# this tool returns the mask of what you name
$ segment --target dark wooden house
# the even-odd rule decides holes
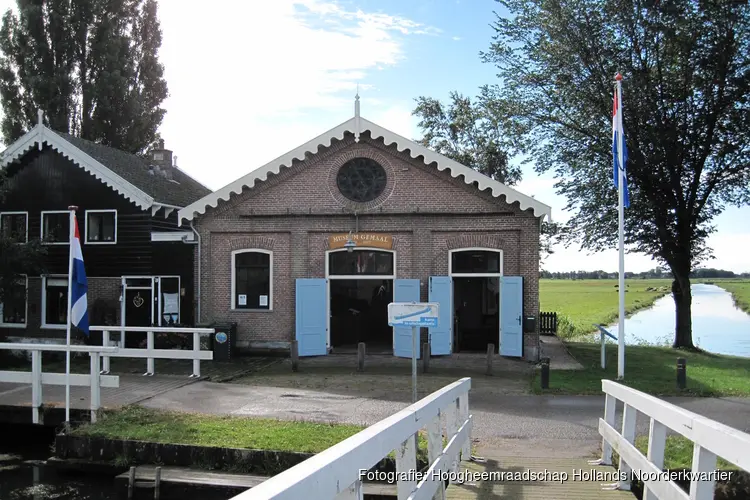
[[[145,158],[48,129],[40,120],[39,124],[3,151],[0,166],[7,174],[5,195],[0,201],[0,230],[22,242],[40,238],[47,249],[43,276],[26,276],[0,307],[0,336],[12,340],[64,338],[67,318],[67,288],[69,224],[68,206],[78,206],[77,218],[89,288],[88,295],[90,323],[135,326],[181,324],[194,325],[194,255],[197,251],[197,237],[190,227],[178,227],[176,211],[208,194],[210,190],[176,167],[170,150],[165,149],[163,142]]]

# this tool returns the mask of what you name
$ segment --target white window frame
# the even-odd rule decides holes
[[[62,275],[57,274],[53,275],[46,275],[42,276],[42,295],[41,318],[41,329],[66,330],[68,325],[50,324],[46,323],[46,310],[47,306],[46,299],[47,279],[63,279],[68,280],[68,275]],[[70,311],[67,312],[70,314]]]
[[[112,245],[117,244],[118,222],[118,214],[116,209],[94,209],[90,210],[86,210],[85,213],[84,230],[84,240],[85,244],[90,245]],[[114,241],[90,241],[88,235],[88,219],[90,212],[91,214],[102,213],[114,213]]]
[[[231,251],[231,310],[235,311],[250,312],[273,312],[273,299],[274,295],[273,290],[273,268],[274,260],[273,251],[256,248],[250,248],[246,249],[242,249]],[[237,308],[236,299],[236,255],[244,253],[261,253],[269,255],[269,309]]]
[[[5,211],[0,213],[0,225],[1,223],[1,217],[5,215],[26,215],[26,238],[24,242],[18,242],[21,243],[28,243],[29,239],[29,211]]]
[[[40,222],[40,240],[43,245],[69,245],[71,241],[65,242],[51,242],[45,241],[44,236],[44,216],[47,214],[70,214],[70,211],[64,210],[52,210],[48,211],[41,211]],[[67,232],[70,233],[70,230]]]
[[[22,329],[26,329],[29,321],[28,314],[29,294],[28,296],[29,288],[29,282],[28,275],[23,275],[25,282],[25,289],[26,287],[25,296],[25,323],[7,323],[3,322],[3,318],[0,314],[0,327],[7,328]]]
[[[504,274],[504,253],[502,249],[483,247],[468,247],[464,248],[460,248],[449,250],[448,263],[448,275],[451,277],[463,277],[467,278],[478,277],[502,277]],[[495,253],[499,253],[499,272],[493,273],[454,273],[452,269],[452,262],[453,254],[456,253],[470,252],[471,251],[482,251]]]

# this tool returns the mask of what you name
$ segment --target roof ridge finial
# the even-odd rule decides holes
[[[43,111],[40,107],[37,111],[37,124],[39,125],[43,125],[44,112]]]
[[[355,138],[355,142],[359,142],[360,132],[361,127],[360,126],[360,102],[359,89],[359,85],[357,82],[357,92],[355,96],[355,128],[354,132]]]

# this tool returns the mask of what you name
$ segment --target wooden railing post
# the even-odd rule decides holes
[[[691,470],[694,474],[691,480],[690,489],[690,500],[711,500],[714,498],[715,486],[715,479],[711,473],[716,470],[717,458],[715,454],[694,442],[694,447]],[[709,479],[700,480],[699,475],[705,476]]]
[[[449,404],[446,410],[446,434],[448,439],[455,435],[460,427],[459,420],[458,398]],[[457,457],[452,460],[450,470],[455,475],[459,470],[460,464]]]
[[[195,354],[193,361],[193,374],[190,376],[194,378],[198,378],[201,376],[200,359],[198,359],[197,354],[200,350],[200,334],[197,332],[193,332],[193,351]]]
[[[362,481],[358,479],[351,485],[336,496],[334,500],[363,500],[364,498]]]
[[[110,371],[110,357],[106,355],[102,355],[102,369],[101,374],[108,374]],[[101,333],[103,333],[103,347],[109,347],[110,341],[110,332],[105,330]]]
[[[458,424],[459,428],[469,419],[469,407],[468,392],[467,392],[460,395],[458,401],[458,411],[459,419]],[[470,433],[467,439],[462,445],[461,454],[461,460],[470,460],[471,456],[471,437]]]
[[[154,364],[154,358],[149,357],[147,360],[147,371],[143,376],[153,376],[155,371]],[[151,352],[154,348],[154,333],[151,331],[147,331],[147,350]]]
[[[443,452],[443,442],[441,428],[441,416],[439,412],[430,422],[427,427],[428,441],[428,460],[430,465],[434,464]],[[445,484],[441,480],[436,493],[433,498],[433,500],[445,500]],[[439,471],[442,473],[447,471]]]
[[[37,350],[33,350],[32,353],[32,420],[34,424],[40,424],[40,408],[42,405],[43,398],[42,393],[42,353]]]
[[[651,417],[650,423],[647,458],[651,462],[661,471],[664,466],[664,459],[666,440],[666,426]],[[653,491],[651,491],[648,485],[644,485],[644,491],[643,500],[659,500]]]
[[[97,421],[97,413],[101,405],[100,398],[101,394],[100,389],[100,368],[99,353],[95,352],[90,352],[90,378],[91,376],[90,385],[90,400],[91,422],[93,423]]]
[[[398,500],[405,500],[409,497],[416,487],[417,484],[415,476],[413,479],[408,476],[409,472],[417,470],[416,453],[416,433],[405,440],[396,452],[396,471],[398,476],[397,487],[397,496]],[[403,481],[401,476],[405,476],[408,478]]]
[[[625,402],[623,415],[622,430],[621,434],[625,440],[634,445],[635,437],[637,411],[635,408],[626,403]],[[620,481],[620,489],[629,491],[631,487],[630,477],[632,470],[631,466],[625,461],[621,454],[619,462],[619,471],[628,478]]]
[[[605,403],[604,419],[606,423],[613,427],[615,426],[615,422],[616,398],[610,394],[606,394]],[[604,437],[602,440],[602,450],[601,465],[612,465],[612,447]]]

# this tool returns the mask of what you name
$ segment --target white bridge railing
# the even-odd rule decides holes
[[[155,371],[154,359],[193,359],[193,372],[190,377],[200,377],[200,360],[213,360],[213,351],[200,350],[200,338],[202,334],[213,334],[216,329],[208,328],[174,327],[139,327],[91,326],[90,331],[101,331],[103,345],[108,347],[111,343],[110,334],[114,332],[121,332],[121,346],[116,352],[102,356],[102,373],[106,374],[110,373],[110,357],[135,358],[147,358],[145,376],[153,376]],[[190,350],[174,349],[154,349],[154,333],[192,334],[194,347]],[[133,348],[124,348],[125,333],[146,333],[147,345],[145,349]]]
[[[599,431],[603,438],[601,464],[611,465],[613,448],[620,456],[619,471],[624,474],[616,488],[629,490],[631,473],[636,470],[644,484],[644,500],[668,499],[673,500],[713,500],[716,478],[717,456],[750,472],[750,435],[636,390],[609,380],[602,380],[602,388],[606,395],[604,419],[599,420]],[[667,427],[694,442],[689,494],[685,493],[672,479],[663,473]],[[650,418],[650,426],[647,456],[643,455],[634,445],[636,429],[636,418],[638,411]],[[615,408],[618,400],[624,403],[621,433],[615,429]]]
[[[236,496],[232,500],[258,500],[262,499],[293,500],[308,498],[319,500],[338,499],[363,499],[363,471],[368,471],[392,451],[396,450],[396,467],[397,495],[399,500],[445,498],[445,478],[459,471],[460,461],[470,459],[472,418],[468,408],[468,394],[471,384],[471,378],[463,378],[437,391],[397,413],[293,467]],[[420,476],[417,472],[417,432],[427,428],[429,469]],[[443,433],[448,444],[443,448]]]
[[[0,371],[0,382],[27,384],[31,384],[32,392],[32,421],[36,424],[40,423],[40,408],[43,402],[42,385],[66,385],[66,373],[43,373],[42,368],[42,352],[66,352],[69,348],[71,352],[81,352],[88,353],[90,357],[90,374],[69,374],[70,386],[90,386],[91,394],[90,399],[91,421],[95,423],[97,411],[101,408],[101,387],[119,388],[119,376],[100,375],[100,355],[104,354],[111,355],[116,354],[118,349],[114,347],[105,347],[81,345],[39,344],[7,343],[0,343],[0,350],[30,351],[32,368],[30,372],[22,371]]]

